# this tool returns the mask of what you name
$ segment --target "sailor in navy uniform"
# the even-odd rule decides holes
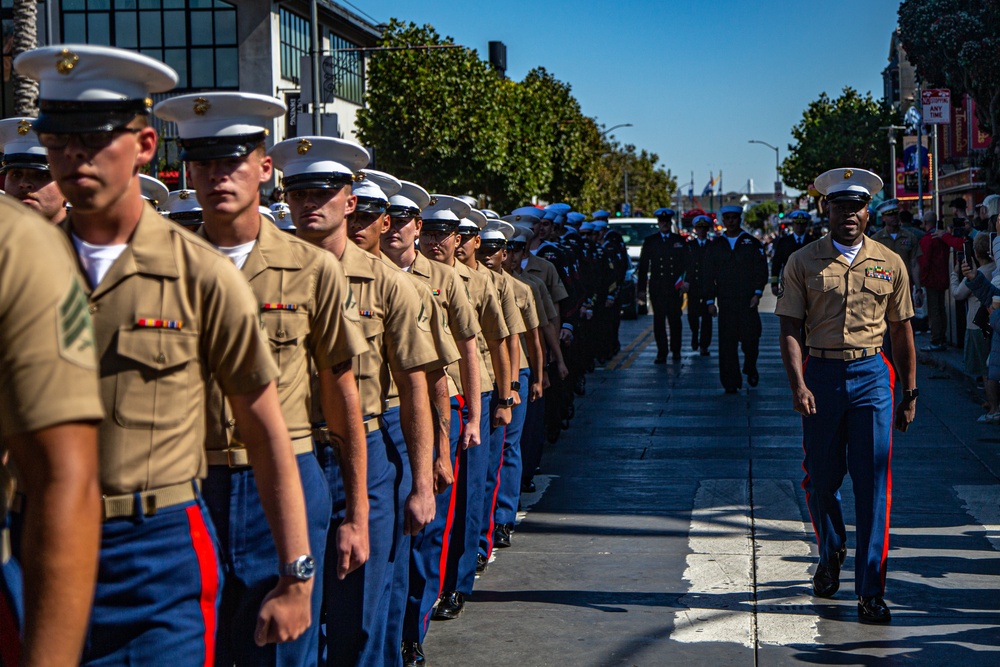
[[[653,322],[657,353],[654,363],[661,364],[666,362],[668,343],[674,361],[680,361],[681,357],[682,309],[684,276],[688,261],[688,249],[684,238],[673,230],[674,210],[667,208],[660,208],[655,211],[660,232],[644,238],[639,261],[637,283],[637,296],[641,304],[646,302],[647,280],[649,287],[649,299],[653,309]],[[669,321],[670,332],[668,341],[666,325]]]

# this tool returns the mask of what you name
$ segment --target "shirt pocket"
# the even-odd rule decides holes
[[[888,304],[888,297],[893,291],[893,284],[889,281],[877,278],[865,278],[862,284],[862,291],[865,301],[864,311],[876,322],[884,318],[885,311]]]
[[[196,384],[202,381],[198,374],[198,363],[193,363],[198,357],[198,333],[167,329],[141,329],[121,328],[118,334],[117,351],[119,358],[115,402],[115,418],[118,424],[127,428],[169,429],[178,426],[189,416],[191,408],[188,404],[189,393]]]
[[[305,341],[309,331],[308,315],[303,311],[266,311],[262,315],[264,333],[268,340],[272,355],[279,368],[278,387],[286,386],[296,379],[297,368],[304,368],[306,350]]]
[[[811,290],[824,293],[837,289],[841,284],[841,276],[820,275],[810,276],[807,280],[807,287]]]

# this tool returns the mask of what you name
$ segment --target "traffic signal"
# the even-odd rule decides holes
[[[778,217],[779,219],[783,219],[785,214],[784,213],[784,208],[785,208],[783,203],[779,203],[778,208]]]

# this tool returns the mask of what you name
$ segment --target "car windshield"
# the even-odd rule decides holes
[[[658,232],[658,225],[654,222],[631,222],[629,223],[612,224],[611,229],[621,234],[626,245],[641,245],[643,241],[646,237]]]

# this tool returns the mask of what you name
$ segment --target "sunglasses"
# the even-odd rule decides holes
[[[102,149],[108,146],[118,135],[126,133],[137,134],[142,131],[141,128],[119,128],[109,131],[86,132],[80,133],[38,133],[39,144],[48,149],[63,149],[67,147],[71,139],[75,138],[84,147],[90,149]]]

